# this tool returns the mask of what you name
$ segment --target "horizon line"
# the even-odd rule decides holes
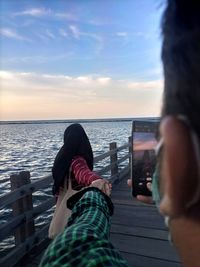
[[[146,119],[151,120],[151,119],[155,120],[161,118],[157,116],[143,116],[139,117],[139,116],[137,117],[127,117],[117,118],[113,117],[109,118],[105,118],[87,119],[40,119],[22,120],[0,120],[0,124],[25,124],[48,123],[74,123],[83,122],[81,123],[92,122],[102,122],[121,121],[131,121],[135,119]]]

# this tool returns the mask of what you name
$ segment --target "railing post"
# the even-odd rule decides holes
[[[34,224],[34,220],[30,220],[29,222],[26,222],[22,224],[16,229],[15,234],[15,244],[17,245],[23,242],[24,242],[27,237],[32,235],[35,231]],[[33,209],[32,194],[30,194],[16,201],[12,204],[13,216],[17,216],[25,212]],[[17,175],[12,175],[10,176],[11,184],[11,191],[21,187],[22,186],[31,182],[30,179],[30,174],[28,171],[24,171],[22,172],[21,172]]]
[[[117,150],[117,144],[116,142],[112,142],[111,144],[110,142],[110,151],[113,152],[111,151],[116,150],[115,153],[114,153],[110,155],[111,171],[111,176],[113,176],[117,174],[118,174],[118,166],[117,159],[118,161]]]

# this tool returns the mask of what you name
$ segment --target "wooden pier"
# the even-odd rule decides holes
[[[105,166],[96,172],[104,176],[109,177],[113,185],[112,199],[115,206],[114,216],[112,217],[111,238],[112,243],[117,247],[122,255],[128,262],[130,266],[137,267],[180,267],[182,266],[174,249],[168,241],[168,234],[163,222],[163,218],[159,215],[154,205],[147,206],[133,199],[126,183],[127,178],[129,177],[131,144],[129,137],[129,142],[118,148],[116,143],[110,144],[110,151],[95,157],[95,164],[103,160]],[[19,266],[35,267],[39,265],[40,260],[49,241],[47,237],[49,222],[41,224],[41,220],[37,221],[38,217],[48,210],[47,218],[50,220],[55,202],[55,200],[51,195],[47,193],[44,201],[38,205],[34,205],[35,194],[45,188],[51,188],[52,177],[50,176],[43,178],[31,183],[29,172],[23,172],[18,175],[11,176],[11,192],[0,197],[0,210],[7,206],[11,207],[12,217],[5,223],[0,226],[0,241],[9,237],[14,239],[14,245],[6,254],[0,255],[0,266],[6,267]],[[106,163],[105,159],[110,160],[109,164]],[[122,156],[119,155],[123,152]]]

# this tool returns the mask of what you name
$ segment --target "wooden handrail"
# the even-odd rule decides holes
[[[117,152],[118,152],[122,150],[131,146],[131,144],[129,143],[127,143],[119,147],[114,150],[106,152],[98,156],[94,157],[94,163],[96,163],[106,158],[107,157],[109,157]]]
[[[96,172],[98,175],[102,175],[111,169],[113,165],[114,166],[117,162],[118,165],[125,161],[125,160],[129,158],[129,154],[128,154],[124,156],[120,159],[116,161],[113,161],[113,163],[108,165],[104,167],[100,170]]]
[[[120,164],[125,161],[125,160],[129,158],[129,154],[128,154],[124,156],[116,162],[118,163],[119,164]]]
[[[49,226],[48,224],[37,231],[35,234],[25,240],[22,244],[17,246],[8,254],[4,257],[0,259],[0,266],[9,267],[13,266],[24,256],[37,244],[43,240],[48,234],[48,230]]]
[[[101,161],[106,158],[112,155],[117,152],[117,148],[116,150],[106,152],[100,155],[95,157],[94,160],[95,165],[97,162]]]
[[[124,167],[120,173],[113,176],[110,176],[112,177],[108,180],[114,183],[121,180],[121,179],[129,174],[130,170],[129,166],[125,166],[127,167]]]
[[[126,148],[128,148],[132,145],[129,143],[127,143],[123,145],[118,148],[117,149],[118,152]]]
[[[33,210],[25,212],[13,218],[8,222],[7,223],[0,226],[0,240],[2,240],[11,233],[22,223],[26,223],[35,218],[39,215],[51,208],[55,205],[55,199],[56,198],[52,197],[51,198],[47,200],[43,203],[34,208]]]
[[[2,196],[0,198],[0,206],[1,208],[10,204],[17,200],[30,194],[31,193],[35,192],[39,189],[45,188],[47,184],[49,185],[53,180],[52,175],[49,175],[42,178],[38,178],[38,181],[32,182],[31,184],[23,185],[23,186],[8,193],[6,193]],[[126,144],[112,151],[109,151],[98,156],[94,158],[94,162],[96,163],[106,158],[107,157],[109,157],[117,152],[129,147],[129,143]],[[104,171],[97,171],[100,175],[104,174],[107,171],[111,169],[107,166]]]
[[[40,189],[44,188],[52,182],[53,182],[52,174],[48,176],[44,176],[46,177],[40,179],[37,181],[33,182],[30,184],[24,185],[19,188],[12,191],[8,193],[6,193],[2,196],[0,198],[0,207],[2,207],[6,206],[23,197],[30,194],[31,193],[38,191],[38,189]]]

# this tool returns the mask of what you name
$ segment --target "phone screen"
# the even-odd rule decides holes
[[[147,183],[152,181],[152,176],[155,168],[156,162],[155,148],[157,144],[156,136],[158,125],[158,121],[134,121],[132,129],[132,143],[133,147],[132,162],[132,170],[131,170],[133,182],[133,188],[132,192],[133,196],[142,195],[140,194],[150,196],[151,193],[146,186]]]

